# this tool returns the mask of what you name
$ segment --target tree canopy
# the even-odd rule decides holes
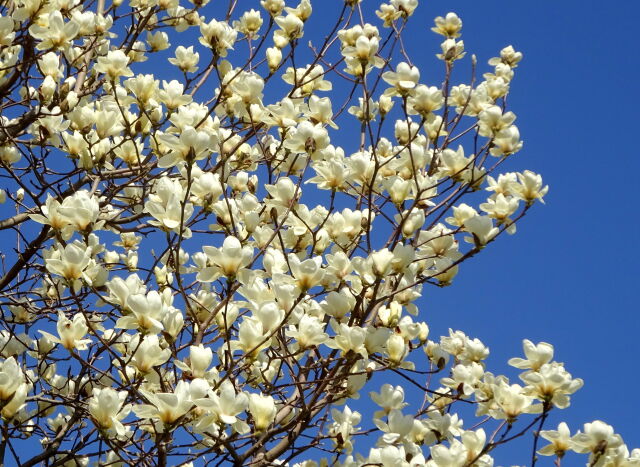
[[[0,6],[0,229],[4,245],[0,281],[0,405],[2,437],[0,458],[13,465],[192,465],[493,466],[493,453],[521,436],[529,436],[531,466],[547,455],[559,466],[566,451],[584,454],[588,466],[640,466],[640,450],[629,451],[614,429],[598,419],[572,435],[567,425],[545,426],[550,412],[565,408],[583,383],[554,359],[553,345],[523,340],[523,355],[507,362],[520,371],[518,383],[487,367],[488,346],[457,329],[442,337],[432,336],[420,300],[424,289],[451,286],[464,262],[491,249],[491,244],[512,233],[530,209],[541,203],[548,190],[540,174],[508,168],[524,144],[506,99],[523,55],[510,45],[483,59],[465,52],[461,19],[454,13],[436,17],[431,31],[440,37],[440,76],[427,82],[405,48],[406,29],[419,1],[395,0],[377,5],[353,0],[286,5],[284,0],[214,2],[166,0],[13,0]],[[324,28],[320,35],[306,29],[310,16],[321,15]]]

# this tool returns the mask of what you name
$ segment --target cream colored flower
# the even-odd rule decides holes
[[[403,96],[407,94],[416,87],[420,77],[420,73],[417,67],[411,66],[405,62],[402,62],[397,65],[395,72],[388,71],[382,74],[382,79],[393,87],[385,90],[385,95],[399,95]]]
[[[45,331],[39,330],[40,333],[45,336],[51,341],[55,343],[61,344],[70,351],[75,349],[80,350],[86,350],[92,339],[84,338],[88,330],[85,318],[81,313],[76,313],[72,319],[68,319],[62,311],[58,312],[57,330],[59,338]]]
[[[554,456],[563,457],[565,453],[571,449],[572,444],[570,430],[565,422],[560,422],[558,425],[557,430],[545,430],[540,432],[540,436],[551,443],[537,451],[540,455],[549,456]]]
[[[133,353],[131,356],[131,363],[140,373],[145,374],[151,371],[153,367],[163,364],[171,357],[171,350],[167,348],[163,349],[160,346],[158,336],[154,334],[143,336],[136,334],[130,341],[128,345],[128,351]]]
[[[169,58],[168,61],[172,64],[176,66],[182,71],[186,73],[195,73],[198,69],[197,65],[199,61],[199,53],[194,51],[193,46],[185,47],[181,45],[175,49],[175,58]]]
[[[253,248],[249,246],[243,246],[237,238],[233,236],[227,236],[224,241],[222,247],[218,248],[204,245],[203,250],[212,266],[205,268],[198,273],[198,280],[205,282],[209,282],[214,280],[220,276],[224,276],[228,278],[233,278],[253,260]]]
[[[131,405],[124,405],[127,395],[127,391],[117,391],[108,387],[103,388],[94,388],[92,392],[92,396],[89,400],[88,406],[91,416],[98,427],[102,430],[114,430],[119,436],[123,436],[126,430],[121,420],[125,419],[131,410]]]
[[[130,60],[123,50],[111,50],[104,56],[99,57],[95,66],[95,71],[106,74],[112,81],[121,76],[127,77],[133,76],[133,72],[128,66]]]
[[[38,24],[34,24],[28,29],[32,37],[40,41],[36,47],[39,50],[57,49],[67,45],[70,41],[76,37],[80,29],[79,25],[74,21],[65,22],[60,11],[56,10],[48,16],[48,25],[45,27]]]
[[[258,394],[249,394],[249,411],[253,419],[255,430],[261,432],[267,429],[275,419],[276,413],[276,406],[272,397],[268,395]]]
[[[192,408],[194,404],[191,397],[189,383],[183,381],[179,381],[173,392],[160,392],[154,393],[146,392],[145,395],[150,404],[137,405],[133,406],[133,412],[140,418],[144,418],[159,421],[160,428],[164,431],[170,429],[175,422]]]

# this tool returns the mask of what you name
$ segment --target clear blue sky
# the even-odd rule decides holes
[[[585,387],[574,396],[571,408],[559,413],[574,431],[593,419],[601,419],[613,425],[631,448],[640,446],[640,409],[634,390],[640,381],[638,369],[640,320],[637,300],[640,228],[634,200],[638,195],[640,165],[637,148],[638,68],[638,36],[633,31],[640,13],[639,2],[549,1],[466,0],[462,1],[430,0],[421,4],[412,23],[428,37],[428,50],[419,39],[408,44],[415,56],[431,54],[432,37],[425,31],[434,17],[454,10],[464,21],[463,37],[468,51],[476,54],[481,64],[508,43],[525,54],[513,83],[509,101],[526,145],[509,167],[519,170],[526,168],[542,173],[550,187],[545,206],[537,206],[519,227],[516,236],[502,239],[485,252],[463,266],[453,286],[443,290],[426,289],[422,303],[434,334],[446,333],[448,327],[465,330],[491,346],[490,366],[501,366],[511,356],[520,352],[522,338],[554,343],[557,357],[573,375],[585,379]],[[528,457],[504,459],[502,463],[528,462]]]

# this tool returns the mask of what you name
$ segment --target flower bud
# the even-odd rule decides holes
[[[255,429],[260,432],[266,430],[275,418],[276,410],[275,402],[271,396],[265,395],[251,394],[249,398],[249,410],[254,420]]]
[[[401,363],[404,359],[406,355],[407,350],[404,338],[398,334],[394,334],[390,336],[387,342],[387,350],[390,362],[397,365]]]
[[[282,59],[282,53],[280,49],[276,47],[271,47],[266,50],[266,56],[268,65],[271,72],[273,72],[276,70]]]

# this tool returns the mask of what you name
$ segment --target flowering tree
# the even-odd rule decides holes
[[[442,36],[440,81],[424,85],[403,44],[403,33],[418,0],[392,0],[369,15],[358,0],[331,3],[322,20],[330,19],[321,37],[304,33],[313,9],[308,0],[286,8],[284,0],[263,0],[250,10],[244,1],[225,5],[179,4],[178,0],[143,1],[13,0],[0,6],[0,160],[3,255],[0,289],[3,316],[0,344],[1,459],[18,465],[169,465],[200,464],[271,465],[491,466],[493,450],[524,434],[531,436],[531,465],[542,455],[554,457],[558,466],[566,451],[588,454],[588,466],[640,465],[640,450],[630,453],[612,428],[598,420],[572,436],[566,424],[544,431],[549,412],[569,407],[570,397],[583,384],[553,359],[553,346],[524,340],[524,356],[508,362],[522,371],[519,385],[485,369],[488,347],[458,331],[433,339],[417,304],[423,287],[450,286],[461,264],[507,233],[548,192],[539,174],[502,171],[522,145],[514,114],[506,109],[506,97],[522,54],[508,46],[488,62],[492,70],[478,77],[476,58],[465,56],[460,19],[453,12],[436,19],[433,31]]]

